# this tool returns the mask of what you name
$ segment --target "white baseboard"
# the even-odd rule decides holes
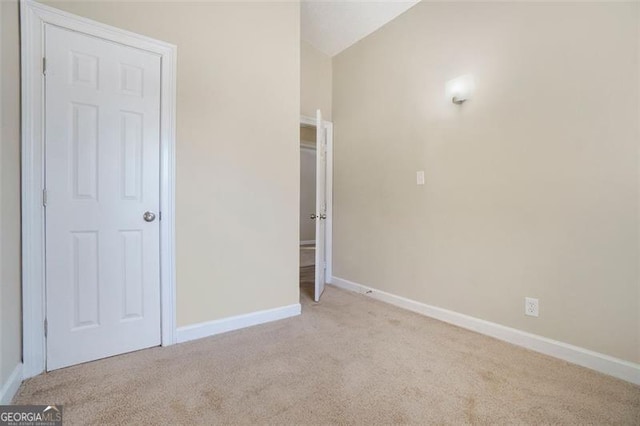
[[[300,243],[300,245],[306,245],[315,244],[316,241],[314,240],[301,240]]]
[[[357,283],[334,276],[332,285],[346,290],[353,291],[396,306],[414,312],[517,345],[541,353],[573,363],[635,384],[640,385],[640,364],[634,363],[616,358],[583,348],[505,326],[434,306],[429,305],[362,285]]]
[[[23,378],[23,364],[19,363],[15,368],[7,380],[0,389],[0,405],[7,405],[11,404],[12,400],[19,388],[22,382]]]
[[[192,325],[177,328],[177,343],[181,343],[211,336],[248,327],[296,316],[301,314],[301,306],[299,303],[277,308],[250,313]]]

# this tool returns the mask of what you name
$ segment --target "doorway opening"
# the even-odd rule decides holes
[[[23,377],[28,378],[49,370],[159,344],[166,346],[175,343],[174,169],[175,131],[175,68],[176,46],[73,15],[33,1],[25,0],[21,2],[22,106],[22,211]],[[108,111],[110,121],[104,127],[97,124],[106,120],[104,111]],[[101,140],[115,140],[119,143],[104,144]],[[141,200],[150,200],[149,206],[140,204]],[[120,170],[115,180],[112,175],[113,170]],[[66,235],[51,234],[65,229]],[[107,254],[102,244],[109,241]],[[109,219],[96,221],[97,216]]]
[[[308,300],[314,300],[316,248],[316,224],[315,220],[316,208],[316,169],[317,155],[316,136],[317,130],[315,125],[301,123],[300,128],[300,288],[301,298]]]
[[[300,286],[301,301],[319,302],[326,283],[331,283],[332,205],[332,123],[323,120],[319,109],[315,118],[301,116],[300,127]]]

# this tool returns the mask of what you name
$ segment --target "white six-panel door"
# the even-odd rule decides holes
[[[317,109],[316,118],[316,247],[314,300],[318,302],[324,290],[326,281],[326,223],[327,213],[326,190],[327,147],[326,138],[326,131],[322,117],[321,111]]]
[[[159,205],[160,59],[159,55],[46,24],[45,31],[46,71],[45,78],[46,296],[47,339],[47,369],[49,370],[161,344],[160,309]]]

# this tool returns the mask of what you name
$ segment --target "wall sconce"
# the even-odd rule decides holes
[[[473,76],[470,74],[466,74],[450,80],[446,84],[446,90],[447,98],[456,104],[461,104],[470,99],[475,88],[475,82]]]

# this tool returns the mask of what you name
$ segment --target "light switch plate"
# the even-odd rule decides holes
[[[417,171],[416,175],[416,179],[417,185],[424,185],[425,183],[425,176],[424,171]]]

